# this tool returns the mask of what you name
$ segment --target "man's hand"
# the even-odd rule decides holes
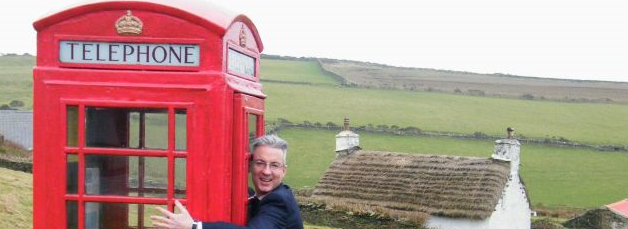
[[[153,225],[164,228],[173,229],[191,229],[194,222],[192,218],[186,208],[177,200],[175,200],[175,204],[177,209],[182,213],[178,214],[175,214],[164,209],[160,207],[156,207],[156,209],[163,213],[165,217],[152,215],[150,217],[153,221]]]

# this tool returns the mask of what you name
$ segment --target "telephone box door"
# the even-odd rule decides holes
[[[55,201],[59,200],[64,202],[66,220],[56,221],[59,225],[47,225],[51,228],[119,229],[142,228],[153,228],[149,215],[156,215],[155,205],[172,210],[175,199],[187,204],[187,176],[188,152],[193,151],[194,134],[196,126],[188,124],[194,121],[195,108],[201,97],[195,98],[192,93],[182,91],[176,99],[161,101],[142,98],[141,94],[157,95],[150,98],[165,98],[158,92],[128,88],[117,89],[116,96],[95,90],[91,93],[89,99],[82,98],[69,87],[51,87],[51,96],[47,96],[48,107],[44,113],[50,114],[50,122],[45,128],[59,127],[63,132],[63,145],[55,143],[56,138],[48,138],[46,145],[59,145],[58,149],[48,149],[46,155],[40,155],[55,161],[64,161],[65,169],[61,169],[59,173],[48,171],[45,182],[52,187],[58,182],[65,181],[65,189],[54,189],[42,194]],[[135,100],[129,100],[124,97],[135,92]],[[202,119],[195,122],[202,125]]]
[[[234,166],[234,180],[233,203],[232,217],[232,221],[241,225],[245,225],[247,220],[247,212],[246,204],[249,196],[248,179],[248,175],[249,163],[251,155],[251,146],[252,140],[264,134],[264,108],[262,99],[244,94],[236,93],[234,104],[234,152],[233,156]]]

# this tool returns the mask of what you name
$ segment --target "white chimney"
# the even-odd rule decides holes
[[[359,149],[359,135],[351,131],[349,125],[349,119],[345,117],[344,122],[344,129],[340,133],[336,135],[336,150],[337,156],[342,156],[350,154]]]
[[[514,138],[514,129],[510,127],[507,127],[508,137],[504,139],[500,139],[495,141],[495,146],[494,151],[491,158],[498,160],[507,161],[511,163],[511,174],[518,174],[519,167],[520,161],[520,145],[519,141]]]

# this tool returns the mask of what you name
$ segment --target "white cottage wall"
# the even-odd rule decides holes
[[[431,216],[426,225],[427,228],[440,229],[489,229],[489,219],[481,220],[465,219],[434,216]]]
[[[531,212],[525,192],[525,190],[517,174],[511,174],[512,177],[509,181],[502,197],[498,203],[495,210],[489,219],[489,229],[531,229]]]

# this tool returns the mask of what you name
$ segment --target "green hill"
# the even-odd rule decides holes
[[[19,101],[23,103],[23,106],[16,106],[15,108],[26,110],[32,110],[32,69],[35,64],[35,57],[30,55],[4,55],[0,57],[0,105],[9,105],[13,101]]]
[[[320,68],[319,60],[304,58],[279,58],[266,56],[262,61],[260,73],[266,95],[266,121],[270,123],[283,119],[295,123],[310,123],[323,125],[331,121],[339,126],[345,116],[350,118],[353,127],[374,127],[391,129],[415,126],[423,131],[501,136],[507,126],[515,127],[519,137],[539,139],[559,139],[598,145],[628,146],[628,105],[619,103],[582,103],[506,98],[417,90],[389,89],[373,86],[347,87],[342,79]],[[625,167],[628,162],[628,155],[625,151],[617,152],[602,152],[579,148],[524,145],[522,173],[530,192],[533,203],[554,206],[567,206],[586,207],[599,206],[625,197],[628,183],[622,181],[622,177],[628,177]],[[313,186],[333,159],[335,131],[317,131],[297,129],[287,129],[279,132],[291,142],[290,170],[286,181],[296,187]],[[361,133],[363,148],[371,150],[380,150],[415,153],[461,155],[488,157],[492,149],[492,140],[460,140],[444,138],[429,138]],[[32,68],[35,58],[31,56],[14,55],[0,57],[0,105],[16,101],[24,101],[24,106],[18,108],[28,110],[32,108]]]
[[[412,68],[396,67],[379,64],[340,60],[320,59],[321,66],[328,72],[341,76],[345,85],[363,87],[441,92],[445,93],[488,96],[496,97],[519,98],[531,100],[552,100],[576,102],[609,102],[628,103],[628,82],[617,82],[582,80],[556,79],[549,78],[527,77],[504,74],[485,74],[422,68]]]
[[[590,143],[601,145],[610,144],[625,145],[628,132],[628,105],[587,103],[566,103],[546,101],[537,101],[469,96],[436,93],[375,89],[349,88],[340,88],[332,86],[292,85],[265,82],[264,87],[268,95],[266,120],[271,121],[281,118],[297,123],[304,121],[326,123],[330,121],[340,125],[344,117],[350,118],[353,126],[372,125],[381,125],[405,127],[412,126],[425,131],[439,131],[471,134],[478,132],[499,136],[503,135],[505,128],[512,125],[519,134],[529,138],[541,138],[562,137],[572,141]]]

